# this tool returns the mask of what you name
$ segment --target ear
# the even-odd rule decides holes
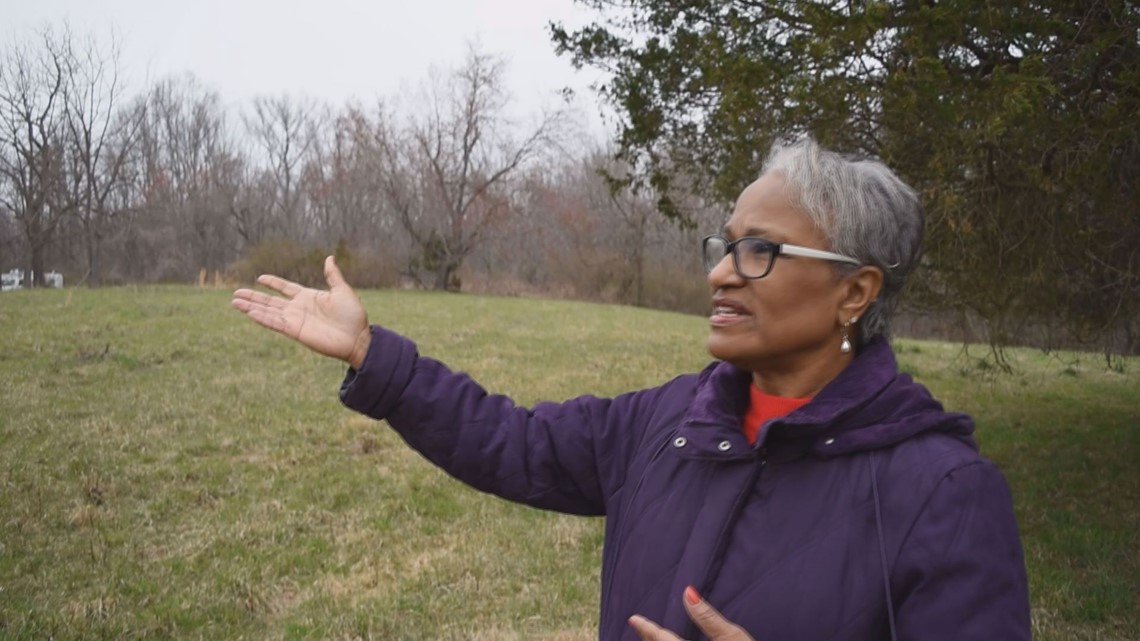
[[[841,326],[853,318],[862,317],[872,302],[877,298],[882,285],[883,275],[879,268],[871,266],[862,266],[844,277],[841,284],[837,321]]]

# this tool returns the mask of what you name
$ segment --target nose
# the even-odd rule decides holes
[[[731,252],[725,254],[707,275],[707,279],[710,286],[714,291],[726,287],[738,287],[744,285],[744,279],[739,275],[734,266]]]

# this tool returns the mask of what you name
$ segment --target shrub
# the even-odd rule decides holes
[[[385,288],[394,287],[398,278],[398,267],[396,262],[366,248],[357,251],[351,250],[343,240],[333,250],[323,247],[307,247],[293,240],[284,239],[259,243],[248,250],[246,256],[233,263],[229,269],[229,277],[241,283],[252,283],[259,274],[272,274],[307,286],[321,288],[325,287],[323,267],[325,257],[331,254],[336,256],[337,264],[348,282],[355,288]]]

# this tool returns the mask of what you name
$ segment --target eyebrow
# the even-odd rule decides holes
[[[727,238],[734,239],[744,237],[754,236],[777,242],[784,242],[785,238],[781,235],[761,227],[749,227],[744,230],[744,233],[738,236],[732,232],[730,225],[725,224],[722,229],[722,234]]]

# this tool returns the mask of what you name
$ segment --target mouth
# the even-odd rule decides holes
[[[718,298],[713,300],[712,310],[710,316],[710,323],[714,326],[721,326],[730,325],[752,315],[743,305],[733,300],[729,299]]]

